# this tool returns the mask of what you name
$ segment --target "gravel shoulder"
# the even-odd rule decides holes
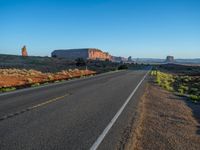
[[[140,112],[139,120],[137,122],[137,126],[133,129],[131,134],[131,138],[127,144],[125,149],[144,150],[168,149],[193,150],[198,150],[200,147],[200,105],[192,103],[165,90],[154,84],[149,82],[146,86],[145,90],[145,94],[142,96],[139,108]]]

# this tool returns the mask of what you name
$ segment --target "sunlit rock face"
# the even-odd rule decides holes
[[[26,46],[23,46],[21,50],[22,54],[22,56],[28,56],[28,55],[27,51]]]
[[[111,60],[111,55],[110,57],[109,53],[103,52],[101,50],[95,49],[89,49],[88,54],[88,58],[92,60],[100,59],[101,60]]]
[[[91,48],[85,48],[81,49],[66,49],[58,50],[54,50],[51,55],[53,56],[51,57],[64,58],[71,60],[74,60],[78,58],[82,58],[86,60],[111,60],[111,55],[109,55],[109,53],[101,51],[102,50]]]

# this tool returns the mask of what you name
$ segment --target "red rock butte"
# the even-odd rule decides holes
[[[85,48],[81,49],[69,49],[55,50],[51,53],[52,57],[63,58],[69,59],[70,60],[74,60],[78,58],[82,58],[86,60],[111,60],[111,55],[109,53],[101,51],[101,50],[93,48]]]

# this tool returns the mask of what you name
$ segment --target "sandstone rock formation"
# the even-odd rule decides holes
[[[28,55],[27,51],[26,46],[23,46],[21,50],[22,54],[22,56],[28,56]]]
[[[111,55],[110,57],[109,53],[105,52],[100,51],[102,50],[94,49],[90,49],[88,53],[89,53],[89,59],[94,60],[98,59],[101,60],[111,60]]]
[[[164,62],[169,63],[174,63],[175,61],[173,56],[167,56],[166,59],[166,61]]]
[[[83,48],[81,49],[74,49],[54,50],[52,53],[52,57],[63,58],[65,58],[71,60],[76,60],[78,58],[83,58],[85,60],[111,60],[111,55],[109,55],[109,53],[101,51],[101,50],[93,48]]]

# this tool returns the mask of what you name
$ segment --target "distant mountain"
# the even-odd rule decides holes
[[[200,58],[195,58],[197,59],[175,59],[176,62],[179,63],[194,64],[200,64]]]
[[[134,61],[137,63],[166,63],[166,59],[151,58],[133,58],[133,62]],[[183,64],[200,64],[200,58],[195,58],[197,59],[176,59],[175,58],[174,63]]]

